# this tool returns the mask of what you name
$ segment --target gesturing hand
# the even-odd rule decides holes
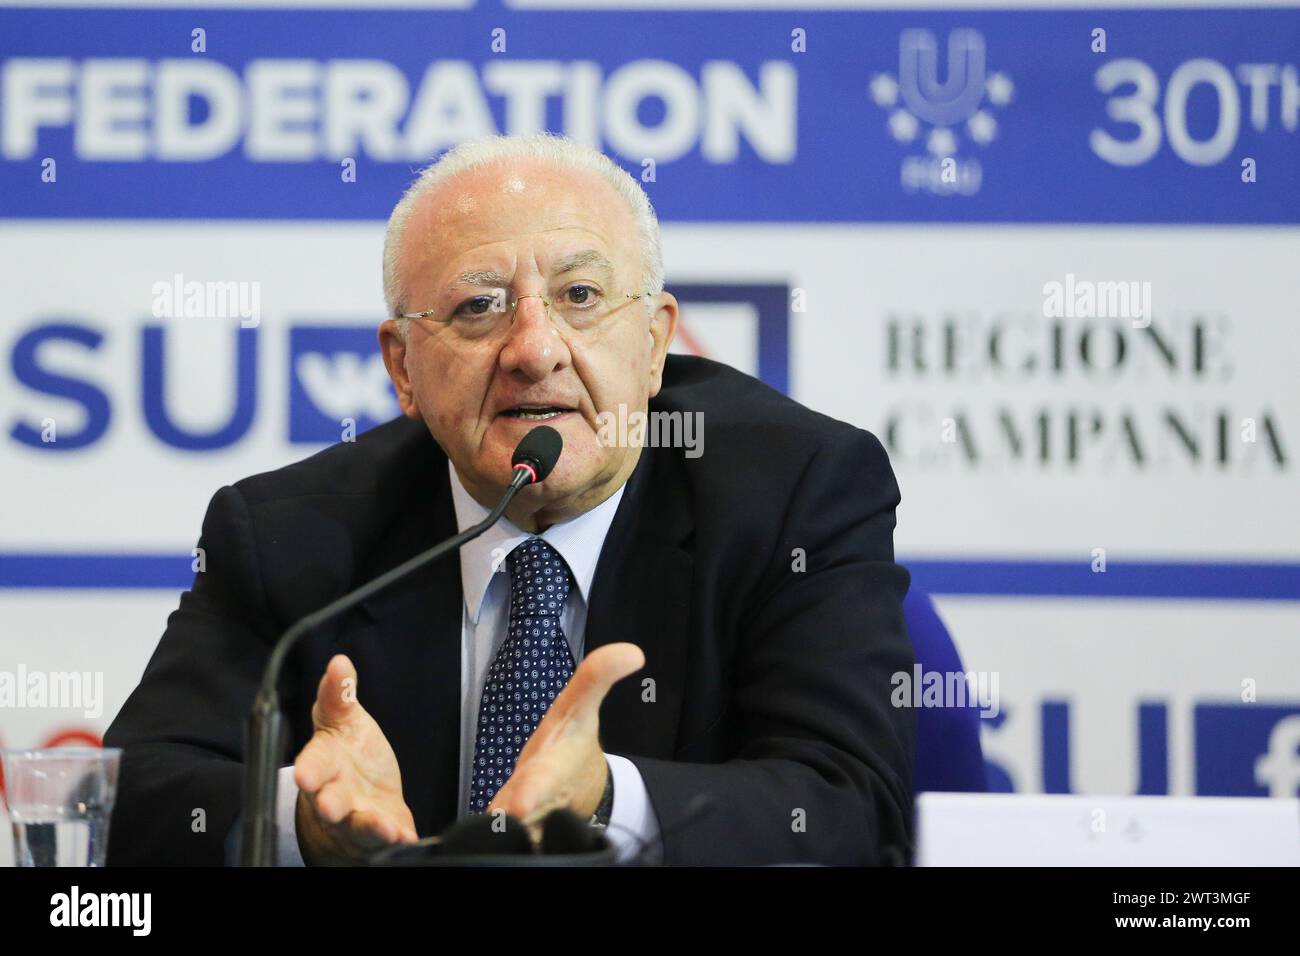
[[[296,811],[297,836],[305,862],[314,865],[355,862],[379,847],[398,842],[415,842],[418,838],[413,817],[403,798],[399,766],[393,750],[380,728],[356,698],[356,669],[345,655],[332,657],[320,682],[312,714],[315,733],[294,762],[294,779],[300,789]]]
[[[521,752],[514,771],[488,807],[488,813],[499,809],[521,820],[563,806],[587,819],[598,807],[609,771],[599,740],[599,707],[614,683],[644,667],[644,654],[635,644],[619,643],[600,647],[582,660],[564,690],[557,696]]]

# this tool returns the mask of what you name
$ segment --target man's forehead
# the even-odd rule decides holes
[[[419,210],[413,221],[411,246],[448,264],[479,249],[530,237],[536,245],[569,254],[586,249],[597,249],[613,262],[635,250],[636,222],[624,199],[602,177],[590,171],[529,162],[512,162],[471,169],[439,185],[421,199]]]
[[[430,226],[445,232],[453,229],[488,232],[515,229],[521,232],[538,232],[573,226],[583,226],[599,232],[612,232],[631,226],[633,217],[625,201],[603,178],[588,170],[564,168],[533,163],[494,164],[466,171],[436,186],[422,201]]]

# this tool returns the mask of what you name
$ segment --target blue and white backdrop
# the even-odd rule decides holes
[[[1295,796],[1300,789],[1300,131],[1300,10],[1290,6],[1008,6],[998,10],[829,2],[814,10],[739,3],[602,3],[594,10],[550,0],[310,4],[276,0],[191,9],[170,3],[0,8],[0,743],[14,747],[99,736],[136,682],[192,569],[200,519],[215,488],[338,442],[345,419],[363,429],[396,414],[372,331],[381,318],[380,251],[384,218],[416,170],[455,142],[484,134],[552,129],[601,147],[643,181],[662,218],[669,286],[685,305],[680,349],[726,360],[819,410],[870,429],[888,443],[903,491],[896,550],[944,616],[970,669],[997,681],[998,699],[982,722],[991,786],[1015,791]],[[36,700],[32,675],[101,674],[102,690],[67,708]],[[189,299],[191,282],[220,284],[226,304]]]

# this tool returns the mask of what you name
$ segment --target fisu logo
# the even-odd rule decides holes
[[[964,137],[979,147],[990,145],[1000,132],[996,112],[1011,103],[1015,86],[1004,72],[987,73],[985,41],[981,33],[972,29],[958,29],[949,33],[946,76],[940,78],[938,40],[929,30],[909,29],[900,34],[898,75],[876,74],[868,87],[872,100],[888,113],[886,125],[891,137],[902,145],[923,145],[925,152],[904,157],[899,177],[905,191],[949,195],[974,195],[982,183],[982,168],[977,158],[957,156]]]

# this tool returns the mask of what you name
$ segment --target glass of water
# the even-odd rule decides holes
[[[3,751],[4,787],[13,828],[15,861],[18,866],[102,867],[105,862],[109,831],[109,819],[116,791],[121,750],[117,748],[70,747],[46,749],[8,749]]]

